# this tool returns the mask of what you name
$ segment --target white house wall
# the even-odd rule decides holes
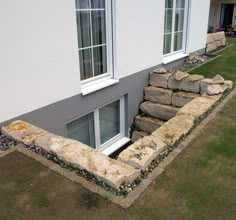
[[[74,95],[80,93],[80,80],[78,76],[78,67],[76,31],[74,7],[74,0],[39,0],[1,0],[0,3],[0,63],[1,97],[0,108],[0,122],[31,111]]]
[[[115,2],[116,6],[116,32],[117,68],[117,73],[119,78],[124,77],[139,71],[149,68],[158,64],[162,63],[164,19],[165,1],[157,0],[119,0]]]
[[[206,47],[206,38],[208,26],[208,20],[209,12],[210,0],[192,0],[190,4],[190,14],[189,23],[188,38],[187,51],[188,53],[199,50]]]
[[[77,47],[77,38],[75,8],[75,0],[70,0],[0,0],[0,25],[1,29],[0,40],[0,80],[1,90],[0,113],[0,123],[15,117],[32,111],[79,94],[81,93]],[[152,67],[162,63],[164,16],[165,0],[115,0],[114,24],[115,36],[115,71],[116,77],[120,79],[125,77]],[[205,47],[209,7],[209,0],[192,0],[191,8],[190,25],[188,47],[188,52],[199,50]]]

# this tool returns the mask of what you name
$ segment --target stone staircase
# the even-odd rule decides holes
[[[135,117],[133,129],[131,141],[134,142],[144,137],[149,135],[164,124],[168,120],[176,116],[180,108],[182,107],[195,98],[200,96],[200,80],[204,77],[198,76],[191,80],[186,80],[185,85],[183,82],[185,78],[190,76],[186,73],[178,71],[177,73],[168,72],[163,68],[150,72],[149,86],[145,88],[144,93],[144,102],[140,106],[141,114]],[[182,89],[176,89],[181,87],[180,83],[182,83]]]

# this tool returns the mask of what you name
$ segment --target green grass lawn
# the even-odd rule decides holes
[[[225,79],[229,79],[235,82],[236,84],[236,39],[234,38],[229,38],[228,37],[227,42],[233,44],[231,47],[219,53],[221,56],[210,62],[198,68],[191,71],[190,73],[193,74],[200,74],[205,76],[206,77],[213,77],[217,74],[218,74],[222,75]]]

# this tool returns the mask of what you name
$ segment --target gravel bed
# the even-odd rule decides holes
[[[7,137],[0,132],[0,152],[9,150],[11,148],[16,146],[17,144],[17,142]]]

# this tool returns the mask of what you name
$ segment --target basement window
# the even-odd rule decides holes
[[[117,142],[122,143],[121,139],[125,137],[125,127],[124,104],[124,97],[118,100],[106,105],[94,110],[94,111],[68,123],[67,126],[67,136],[72,139],[74,139],[87,145],[97,150],[104,151],[115,146],[118,148],[113,150],[115,150],[122,146],[117,146]],[[108,151],[112,153],[113,151]]]

